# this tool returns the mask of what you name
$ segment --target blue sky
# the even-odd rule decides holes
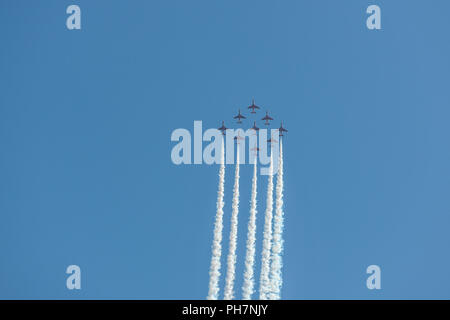
[[[205,299],[208,289],[208,276],[219,167],[202,165],[176,166],[171,161],[171,132],[178,127],[192,130],[194,120],[202,120],[205,127],[217,127],[222,119],[231,124],[234,113],[248,105],[253,97],[262,108],[270,110],[276,121],[283,120],[290,132],[285,142],[285,247],[282,297],[286,299],[385,299],[450,298],[450,258],[448,254],[450,215],[450,149],[448,145],[450,108],[449,1],[248,1],[41,1],[5,0],[0,3],[0,145],[3,151],[0,160],[0,298],[44,298]],[[241,167],[241,207],[239,223],[236,295],[240,299],[252,171],[250,166]],[[257,255],[259,262],[265,197],[266,177],[259,176]],[[378,3],[382,13],[382,31],[369,31],[366,27],[366,7]],[[82,9],[82,30],[66,30],[66,7],[77,3]],[[81,266],[82,290],[67,290],[65,268],[72,263]],[[365,285],[367,265],[378,264],[382,270],[381,290],[368,290]],[[227,165],[224,239],[228,239],[233,167]]]

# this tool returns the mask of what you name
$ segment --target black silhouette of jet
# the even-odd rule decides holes
[[[273,120],[273,118],[268,115],[268,112],[266,112],[266,116],[261,119],[265,121],[265,125],[269,125],[269,123],[270,125],[269,120]]]
[[[246,117],[241,114],[240,109],[239,110],[238,115],[234,117],[234,119],[238,119],[237,123],[242,123],[241,119],[246,119]]]
[[[256,113],[255,109],[260,109],[260,107],[256,106],[254,102],[254,99],[252,99],[252,105],[251,105],[247,108],[252,110],[251,113],[254,114]]]
[[[224,122],[223,120],[222,122],[222,126],[217,129],[220,130],[222,133],[222,135],[225,135],[225,132],[228,128],[225,127]]]
[[[283,136],[283,132],[288,132],[288,130],[284,128],[283,129],[282,121],[279,130],[278,128],[279,132],[279,136]]]

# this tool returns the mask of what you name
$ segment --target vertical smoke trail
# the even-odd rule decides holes
[[[271,279],[271,288],[270,299],[275,300],[279,300],[282,283],[282,273],[281,275],[282,263],[283,239],[282,234],[283,236],[283,157],[282,142],[280,138],[279,168],[277,176],[276,191],[276,210],[274,218],[274,222],[273,239],[272,250],[271,273],[270,277]]]
[[[232,207],[230,234],[229,244],[228,265],[225,288],[224,299],[229,300],[233,299],[233,291],[235,276],[236,253],[237,241],[238,223],[239,201],[239,147],[237,150],[237,156],[235,174],[235,178],[233,194]]]
[[[251,198],[250,205],[250,215],[248,224],[247,243],[247,248],[245,264],[244,280],[243,289],[243,300],[250,300],[252,295],[254,291],[254,265],[255,257],[256,225],[257,203],[257,162],[255,157],[254,170],[252,184]]]
[[[210,273],[209,291],[207,299],[212,300],[217,300],[219,291],[219,284],[221,261],[221,243],[222,239],[223,219],[224,195],[225,166],[224,151],[224,140],[222,137],[221,154],[221,163],[219,173],[219,184],[218,189],[217,208],[213,240],[212,249],[212,253],[210,269],[209,275]]]
[[[271,251],[272,231],[272,222],[273,200],[273,165],[272,152],[271,152],[269,172],[268,178],[267,199],[266,208],[264,229],[263,236],[263,242],[261,266],[260,285],[260,300],[264,300],[268,299],[268,295],[270,288],[269,271],[270,273],[270,255]]]

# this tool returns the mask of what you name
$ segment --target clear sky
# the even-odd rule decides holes
[[[205,299],[208,289],[210,254],[217,193],[218,167],[205,165],[175,166],[171,161],[171,132],[178,127],[192,130],[194,120],[202,120],[205,128],[217,127],[223,119],[229,126],[238,108],[244,109],[254,97],[263,110],[270,110],[278,126],[281,119],[290,131],[285,143],[285,243],[282,297],[286,299],[337,299],[450,298],[450,149],[448,141],[450,134],[450,55],[448,1],[356,1],[158,1],[2,0],[0,6],[0,298],[96,298]],[[239,221],[236,296],[241,298],[252,167],[241,167],[241,200]],[[258,278],[267,177],[259,176],[256,277]],[[224,252],[227,252],[234,166],[226,166]],[[67,290],[65,268],[73,263],[82,267],[82,290]],[[72,3],[82,7],[82,30],[66,29],[66,7]],[[378,3],[382,13],[382,30],[371,31],[366,28],[366,7]],[[366,267],[372,264],[381,266],[381,290],[366,289]]]

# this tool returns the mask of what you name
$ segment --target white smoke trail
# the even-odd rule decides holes
[[[217,300],[219,292],[219,284],[221,261],[221,243],[222,239],[223,219],[224,195],[225,166],[224,151],[224,141],[222,137],[221,154],[221,163],[219,173],[219,183],[218,190],[217,207],[215,223],[213,240],[212,249],[212,255],[211,260],[210,271],[209,292],[207,298],[209,300]]]
[[[230,231],[229,248],[228,261],[228,265],[225,288],[224,299],[229,300],[233,299],[233,292],[235,276],[236,252],[237,242],[238,224],[239,202],[239,147],[237,150],[237,156],[235,174],[235,178],[233,194],[232,206],[232,210]]]
[[[271,152],[269,171],[268,179],[267,198],[263,239],[262,258],[261,263],[260,286],[260,300],[264,300],[268,299],[268,295],[270,288],[270,281],[269,277],[270,269],[270,256],[271,252],[272,230],[272,222],[273,200],[273,163],[272,154]]]
[[[251,300],[251,297],[254,291],[254,265],[255,257],[256,225],[257,203],[257,162],[255,157],[254,170],[252,184],[251,198],[250,205],[250,215],[248,224],[247,243],[247,249],[245,262],[245,266],[243,290],[243,300]]]
[[[272,251],[271,272],[270,276],[271,280],[271,288],[270,299],[275,300],[279,300],[282,283],[282,276],[281,272],[282,266],[283,236],[283,157],[282,142],[280,138],[279,166],[278,170],[276,186],[276,205],[275,203],[276,211],[274,217],[273,242],[272,247]]]

